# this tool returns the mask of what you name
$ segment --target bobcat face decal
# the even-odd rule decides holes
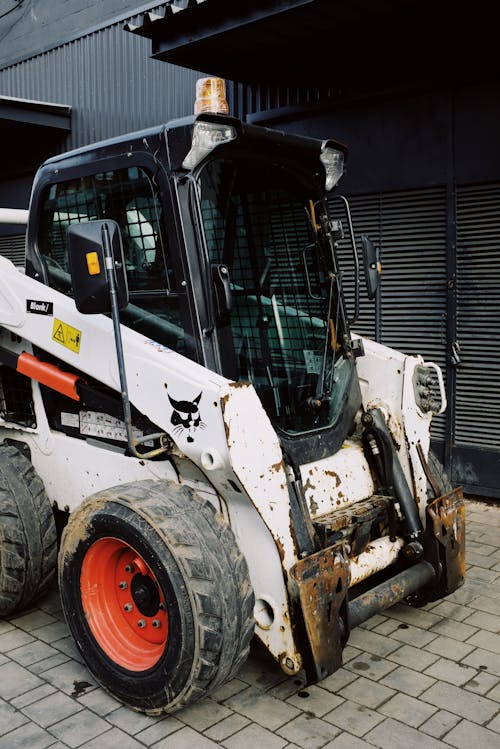
[[[198,396],[191,401],[184,400],[178,401],[168,396],[170,403],[174,410],[173,410],[170,421],[174,428],[173,433],[179,435],[184,431],[188,431],[187,442],[194,442],[193,435],[198,428],[205,428],[205,425],[201,418],[198,405],[202,396],[201,391]]]

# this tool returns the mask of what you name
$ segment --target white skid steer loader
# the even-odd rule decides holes
[[[419,356],[408,356],[350,333],[338,246],[344,232],[359,266],[347,201],[330,193],[341,176],[347,151],[340,143],[290,135],[241,123],[216,108],[193,117],[93,145],[47,160],[36,174],[28,216],[25,270],[0,256],[0,616],[10,616],[43,594],[55,574],[57,551],[60,594],[65,615],[77,646],[94,677],[122,702],[151,714],[171,712],[206,695],[233,676],[246,658],[254,633],[288,675],[303,671],[312,684],[340,667],[351,629],[399,600],[418,606],[453,592],[464,580],[464,504],[460,489],[453,489],[429,447],[431,417],[446,406],[441,369]],[[374,246],[364,237],[363,252],[370,297],[374,295],[380,273]],[[6,211],[2,219],[17,223],[26,216]]]

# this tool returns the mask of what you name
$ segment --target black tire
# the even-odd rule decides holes
[[[63,535],[59,560],[59,581],[63,610],[76,643],[91,672],[100,684],[118,699],[133,708],[153,715],[174,711],[207,695],[234,675],[247,657],[254,628],[253,611],[254,599],[246,563],[227,524],[211,505],[186,487],[161,481],[148,480],[113,488],[89,497],[71,516]],[[140,577],[134,562],[123,567],[130,577],[116,583],[110,595],[106,590],[104,612],[96,610],[94,600],[85,594],[94,573],[106,588],[109,576],[103,577],[94,563],[112,542],[137,553],[140,563],[147,566]],[[127,643],[129,635],[136,647],[135,625],[145,628],[141,637],[146,638],[148,626],[162,626],[160,618],[164,609],[166,618],[165,629],[168,633],[165,643],[142,661],[133,648],[131,657],[115,646],[115,636]],[[138,591],[136,580],[146,581],[148,607],[131,592]],[[126,556],[109,557],[110,575],[121,565]],[[118,588],[130,590],[130,601],[123,606],[123,593]],[[121,631],[114,632],[115,619],[107,614],[109,606]],[[142,616],[138,621],[126,619],[131,606],[131,616]],[[131,621],[134,627],[133,633],[125,628]],[[105,630],[95,623],[104,621]],[[145,642],[145,654],[150,644]]]
[[[0,447],[0,616],[5,617],[25,608],[48,589],[54,578],[57,559],[57,534],[52,508],[40,478],[36,473],[31,463],[16,447],[3,444]]]

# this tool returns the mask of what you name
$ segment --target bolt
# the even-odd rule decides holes
[[[163,602],[162,601],[159,605],[159,610],[164,611],[166,610],[166,604]]]
[[[119,588],[123,590],[127,588],[127,582],[125,581],[120,581],[119,586]]]
[[[140,619],[137,624],[139,628],[143,628],[146,627],[146,621],[144,619]]]
[[[132,565],[128,564],[125,567],[125,572],[130,574],[132,571]]]
[[[160,628],[161,624],[160,620],[156,619],[154,619],[152,623],[152,626],[155,628]]]
[[[294,669],[295,664],[291,658],[287,657],[285,661],[285,664],[287,668],[291,671],[295,670]]]
[[[133,609],[133,605],[130,603],[126,603],[124,607],[124,610],[127,612],[131,612]]]

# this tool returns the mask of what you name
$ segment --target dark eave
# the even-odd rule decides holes
[[[328,85],[336,89],[373,91],[394,86],[410,86],[415,83],[462,81],[478,70],[487,78],[498,71],[493,31],[496,27],[491,17],[491,5],[484,0],[477,0],[473,7],[448,0],[310,0],[255,0],[251,2],[220,0],[170,0],[126,26],[127,30],[151,40],[151,57],[242,83],[321,86]],[[474,39],[481,42],[471,52]]]
[[[71,106],[23,99],[4,96],[0,96],[0,129],[12,129],[24,125],[68,132],[71,130]]]

